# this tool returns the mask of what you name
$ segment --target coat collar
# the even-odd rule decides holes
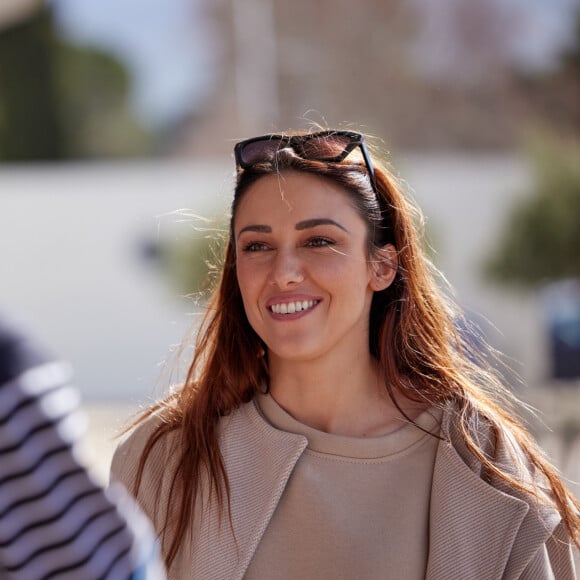
[[[430,547],[426,580],[441,580],[451,578],[486,580],[517,578],[538,549],[549,537],[559,521],[557,513],[530,504],[523,493],[514,493],[511,488],[499,489],[483,481],[457,450],[457,438],[450,426],[450,413],[446,413],[442,427],[443,441],[439,444],[434,469],[430,513]],[[295,465],[307,446],[306,437],[281,431],[269,425],[260,415],[254,403],[250,401],[221,422],[221,447],[226,471],[235,482],[230,491],[231,521],[226,508],[221,513],[208,492],[202,500],[202,510],[196,510],[196,537],[191,538],[184,556],[191,565],[191,578],[241,580],[273,514]]]

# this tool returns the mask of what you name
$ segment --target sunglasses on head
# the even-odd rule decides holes
[[[275,157],[277,152],[282,149],[291,148],[297,156],[307,160],[320,161],[332,163],[338,163],[344,160],[355,148],[360,147],[373,189],[376,193],[374,169],[362,134],[349,131],[324,131],[300,135],[291,135],[269,134],[248,139],[237,143],[234,149],[236,165],[242,169],[246,169],[263,162],[271,162]]]

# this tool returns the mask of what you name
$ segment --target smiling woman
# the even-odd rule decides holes
[[[238,579],[393,578],[441,580],[450,578],[501,579],[575,578],[570,547],[580,541],[579,505],[514,416],[514,404],[491,369],[464,343],[457,312],[434,283],[436,273],[422,253],[414,209],[386,169],[373,163],[360,133],[327,131],[320,133],[263,136],[236,144],[237,177],[230,231],[220,282],[209,304],[186,382],[147,412],[115,453],[112,475],[130,488],[159,532],[171,578]]]

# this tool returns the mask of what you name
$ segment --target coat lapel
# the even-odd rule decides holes
[[[498,491],[480,479],[461,459],[449,443],[440,442],[434,470],[430,514],[430,548],[426,580],[447,580],[452,577],[464,580],[496,580],[504,577],[504,572],[516,535],[529,508],[525,502]]]
[[[499,483],[494,487],[482,479],[477,471],[477,461],[471,461],[457,436],[449,435],[449,414],[444,422],[442,433],[448,440],[440,442],[434,468],[430,512],[430,548],[426,580],[446,580],[450,578],[460,578],[464,580],[510,580],[518,578],[539,549],[548,539],[560,520],[556,511],[548,507],[535,504],[530,496],[503,483]],[[513,465],[513,460],[508,460],[504,449],[500,448],[500,457]]]
[[[248,403],[236,411],[224,421],[221,433],[221,447],[227,474],[235,474],[235,482],[230,491],[231,521],[226,507],[221,513],[215,501],[209,502],[206,495],[193,527],[197,531],[195,537],[191,538],[189,554],[184,555],[192,561],[191,578],[208,580],[241,579],[272,516],[296,463],[307,445],[307,438],[275,429],[260,417],[254,403]]]

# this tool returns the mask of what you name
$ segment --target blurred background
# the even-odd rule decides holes
[[[158,397],[179,372],[179,345],[197,324],[206,269],[225,223],[233,185],[232,144],[240,138],[317,123],[367,132],[377,149],[385,154],[424,211],[434,260],[455,288],[457,300],[488,341],[505,354],[521,381],[509,375],[505,381],[542,413],[529,426],[580,493],[580,431],[580,0],[363,0],[357,3],[334,0],[278,2],[271,0],[1,0],[0,5],[0,312],[15,318],[74,365],[76,378],[91,418],[90,446],[97,467],[105,477],[113,444],[110,437],[129,414]]]

